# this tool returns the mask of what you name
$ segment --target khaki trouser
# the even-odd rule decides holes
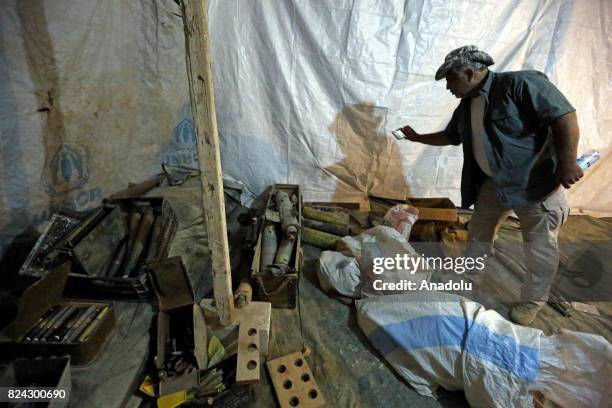
[[[559,255],[557,239],[559,229],[566,221],[569,213],[569,209],[562,186],[539,202],[523,207],[513,209],[520,221],[523,240],[523,244],[528,272],[526,279],[521,288],[521,302],[547,301],[549,291],[558,269]],[[487,178],[482,186],[475,204],[475,209],[469,225],[468,238],[472,257],[484,253],[490,253],[499,228],[505,219],[513,211],[502,207],[496,193],[494,185],[491,179]]]

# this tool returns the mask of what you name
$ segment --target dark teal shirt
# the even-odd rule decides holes
[[[501,203],[507,208],[518,208],[538,201],[558,187],[555,178],[557,163],[555,150],[549,126],[554,119],[575,110],[560,91],[553,85],[543,73],[536,71],[524,71],[496,73],[490,70],[479,93],[485,97],[484,127],[489,143],[485,144],[485,150],[492,172],[492,177]],[[464,160],[461,185],[462,207],[469,208],[475,201],[480,187],[486,176],[479,167],[473,155],[470,113],[471,99],[462,99],[445,130],[453,145],[463,144]]]

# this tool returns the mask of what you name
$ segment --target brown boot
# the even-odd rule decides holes
[[[526,303],[521,303],[513,307],[510,312],[510,319],[515,323],[522,325],[527,325],[533,322],[543,305],[543,303],[524,302]]]

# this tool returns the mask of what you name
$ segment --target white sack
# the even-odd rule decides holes
[[[358,324],[373,345],[403,378],[422,395],[434,396],[438,385],[450,391],[463,389],[470,405],[474,407],[532,407],[532,390],[541,390],[547,397],[564,388],[557,396],[566,407],[600,407],[608,401],[605,392],[612,374],[612,347],[603,337],[581,333],[564,334],[545,338],[540,330],[513,324],[494,311],[486,309],[481,305],[458,296],[439,292],[422,292],[413,294],[373,297],[357,301]]]
[[[346,256],[340,253],[332,251],[323,251],[320,256],[317,262],[317,275],[320,286],[326,292],[330,292],[335,291],[344,296],[355,298],[361,297],[361,292],[360,287],[361,281],[360,277],[361,273],[358,262],[355,258]]]
[[[374,273],[373,263],[375,258],[396,258],[396,256],[420,257],[404,237],[395,229],[385,226],[377,226],[367,230],[356,236],[345,236],[336,243],[336,247],[342,254],[355,258],[360,268],[361,273],[360,278],[361,284],[359,297],[364,296],[396,293],[400,291],[378,290],[374,287],[374,282],[378,280],[387,283],[413,282],[418,286],[424,281],[429,281],[431,272],[420,269],[416,270],[409,268],[399,268],[395,266],[391,268],[384,268],[383,272],[379,274]]]
[[[612,347],[602,336],[591,334],[574,332],[562,329],[561,333],[548,337],[542,337],[540,343],[540,369],[534,388],[542,392],[549,399],[562,406],[581,408],[604,408],[609,407],[612,400]]]

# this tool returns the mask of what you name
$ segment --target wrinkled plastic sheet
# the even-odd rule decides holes
[[[551,0],[367,0],[252,2],[241,0],[209,0],[210,27],[217,114],[224,172],[242,181],[256,194],[272,183],[287,182],[300,184],[306,201],[365,202],[368,194],[398,198],[413,196],[447,196],[459,203],[459,177],[462,159],[461,147],[441,148],[393,140],[388,132],[408,123],[421,133],[443,129],[457,102],[432,76],[448,50],[474,42],[496,59],[495,70],[537,69],[546,72],[577,109],[582,133],[579,150],[600,149],[604,156],[569,197],[572,206],[611,212],[608,151],[611,147],[611,92],[607,75],[611,58],[612,5],[609,1]],[[57,206],[66,205],[81,210],[96,206],[104,196],[157,173],[161,163],[196,167],[197,154],[185,67],[184,36],[179,6],[172,0],[139,1],[3,0],[0,17],[0,244],[3,248],[29,225],[40,229]]]
[[[609,379],[612,374],[612,346],[603,337],[579,332],[568,332],[543,338],[540,330],[511,323],[494,311],[485,309],[482,305],[457,296],[440,292],[429,292],[375,297],[356,301],[359,325],[374,346],[402,377],[422,395],[435,396],[438,385],[450,390],[463,389],[467,400],[472,407],[523,407],[532,405],[532,391],[538,390],[557,403],[578,408],[603,407],[609,399]]]

